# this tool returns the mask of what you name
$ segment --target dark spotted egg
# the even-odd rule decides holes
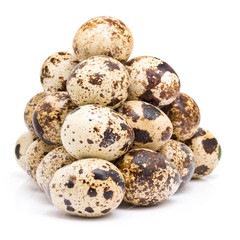
[[[84,158],[89,158],[93,157],[105,159],[110,161],[115,159],[127,152],[132,145],[134,138],[134,132],[132,128],[120,114],[109,108],[98,105],[86,105],[79,107],[70,113],[66,118],[62,126],[61,135],[63,145],[68,152],[70,154],[77,159]]]
[[[48,57],[43,64],[41,68],[41,72],[40,77],[42,86],[45,92],[49,94],[52,93],[59,91],[66,91],[66,82],[68,78],[69,75],[73,69],[79,62],[74,54],[69,52],[63,51],[65,52],[57,52]]]
[[[178,140],[180,141],[184,141],[191,138],[196,132],[198,129],[200,121],[200,111],[197,104],[196,103],[192,98],[187,95],[183,93],[180,93],[177,97],[174,102],[173,102],[169,105],[161,109],[167,114],[167,115],[171,121],[173,126],[173,138]]]
[[[130,30],[123,22],[118,19],[110,17],[97,17],[88,21],[79,28],[73,40],[73,50],[76,55],[80,61],[92,56],[99,55],[104,55],[112,57],[124,63],[129,57],[132,51],[133,45],[133,37]]]
[[[76,161],[56,171],[49,183],[47,192],[53,204],[62,210],[70,214],[87,217],[95,217],[105,215],[109,213],[113,210],[118,207],[124,197],[125,187],[123,176],[119,170],[111,163],[105,160],[93,158]]]
[[[60,135],[61,127],[65,118],[69,112],[76,108],[75,104],[73,104],[70,98],[66,92],[57,92],[51,94],[47,96],[40,102],[38,104],[35,108],[33,116],[33,123],[35,131],[39,138],[43,140],[45,143],[55,145],[61,145],[61,139]]]
[[[167,105],[174,101],[178,94],[180,89],[180,80],[178,76],[172,68],[165,62],[157,58],[149,56],[141,56],[143,57],[138,57],[131,60],[126,63],[126,67],[129,73],[130,77],[130,88],[128,100],[141,100],[152,104],[158,107],[162,106]]]
[[[195,170],[193,176],[193,178],[199,178],[208,175],[214,170],[218,163],[221,157],[221,148],[217,140],[212,133],[207,130],[200,128],[198,128],[198,130],[191,139],[190,139],[185,142],[190,148],[193,152],[195,157]]]
[[[180,183],[180,177],[179,173],[174,165],[161,154],[148,149],[134,149],[130,151],[122,157],[117,161],[116,165],[123,174],[126,186],[126,191],[125,195],[124,200],[134,205],[141,206],[145,206],[154,205],[159,203],[167,198],[176,192],[179,187]]]
[[[133,146],[136,147],[148,148],[154,150],[158,149],[165,143],[169,140],[172,134],[173,128],[171,122],[164,112],[163,112],[158,108],[148,103],[140,101],[126,101],[118,110],[126,119],[133,128],[135,134],[135,138]]]
[[[89,104],[98,104],[112,108],[116,108],[122,104],[126,99],[128,95],[128,89],[130,84],[129,80],[129,76],[127,71],[123,64],[116,60],[110,57],[104,56],[95,56],[83,61],[76,66],[70,75],[68,79],[67,86],[67,90],[70,97],[75,104],[79,106]]]
[[[171,139],[161,147],[158,151],[161,154],[165,157],[170,161],[172,162],[179,172],[181,177],[181,182],[180,187],[183,187],[186,183],[190,181],[193,175],[195,168],[195,158],[193,153],[189,147],[183,143]]]

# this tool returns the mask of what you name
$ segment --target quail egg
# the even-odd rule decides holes
[[[73,50],[76,55],[80,61],[92,56],[99,55],[106,55],[114,58],[124,63],[129,57],[132,51],[133,45],[133,37],[130,30],[123,22],[118,19],[111,17],[97,17],[88,21],[79,28],[73,40]]]
[[[95,217],[105,215],[116,209],[121,202],[124,196],[125,186],[122,174],[112,163],[101,159],[90,158],[88,159],[78,160],[56,171],[48,185],[48,194],[53,204],[62,210],[70,214],[87,217]]]
[[[183,187],[186,183],[190,181],[193,175],[195,167],[195,160],[194,155],[190,148],[186,145],[183,143],[171,139],[163,145],[158,151],[161,154],[165,157],[172,162],[179,172],[181,177],[181,182],[180,187]]]
[[[71,102],[70,98],[66,92],[57,92],[51,94],[47,96],[40,102],[38,104],[35,108],[33,116],[33,123],[35,131],[39,138],[43,140],[45,143],[53,145],[61,145],[61,139],[60,135],[61,127],[65,118],[69,112],[70,112],[77,107]]]
[[[180,141],[184,141],[191,138],[196,132],[199,126],[200,120],[200,111],[197,104],[196,103],[192,98],[187,95],[183,93],[180,93],[177,97],[174,102],[167,106],[161,109],[167,114],[167,115],[170,119],[172,123],[173,127],[173,138],[178,140]]]
[[[40,77],[42,86],[45,92],[49,94],[52,93],[59,91],[66,91],[66,82],[69,75],[73,69],[79,62],[74,54],[69,52],[63,51],[65,52],[57,52],[48,57],[42,65]]]
[[[218,163],[221,157],[221,148],[217,140],[212,133],[205,129],[199,128],[198,129],[198,130],[191,139],[190,139],[185,142],[190,148],[193,152],[195,157],[195,170],[193,176],[193,178],[200,178],[204,176],[208,175],[214,170]]]
[[[74,69],[70,75],[68,79],[67,86],[67,90],[70,97],[73,102],[78,106],[82,105],[91,104],[98,104],[110,107],[115,108],[119,106],[127,99],[128,93],[128,89],[130,84],[129,80],[129,76],[127,71],[123,64],[112,58],[107,56],[95,56],[87,59],[78,64]]]
[[[175,100],[179,92],[180,88],[180,80],[178,76],[174,70],[165,62],[155,57],[147,56],[141,56],[143,57],[138,57],[131,60],[126,63],[126,67],[129,73],[130,77],[130,86],[128,100],[141,100],[152,104],[158,107],[164,106],[169,104]]]
[[[67,153],[63,146],[54,149],[45,156],[40,163],[37,169],[36,174],[36,178],[39,185],[43,191],[46,191],[47,187],[47,185],[51,179],[54,173],[60,168],[71,163],[76,160],[76,159],[71,156],[71,155]]]
[[[118,110],[126,119],[133,128],[135,134],[135,138],[134,142],[133,147],[150,148],[148,149],[156,150],[160,148],[163,144],[169,140],[172,134],[173,128],[171,122],[167,116],[158,108],[148,103],[140,101],[126,101]]]
[[[148,149],[133,149],[124,156],[117,161],[116,165],[122,173],[125,181],[126,189],[124,200],[134,205],[141,206],[145,206],[154,205],[159,203],[164,200],[168,197],[176,192],[180,184],[180,176],[175,166],[162,155],[161,154]]]
[[[61,135],[63,145],[68,152],[70,154],[77,159],[84,158],[89,158],[93,157],[105,159],[110,161],[115,159],[127,152],[132,145],[134,138],[134,131],[124,118],[120,114],[109,108],[98,105],[86,105],[79,107],[70,113],[66,118],[62,126]]]

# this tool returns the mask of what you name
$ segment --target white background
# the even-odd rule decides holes
[[[129,1],[103,1],[80,1],[22,1],[0,1],[0,38],[1,100],[0,137],[1,145],[0,199],[1,239],[76,239],[195,239],[239,239],[239,217],[240,211],[239,184],[240,174],[239,143],[239,97],[240,39],[239,34],[240,26],[239,1],[203,1]],[[23,119],[23,111],[28,100],[37,93],[42,91],[39,74],[42,63],[48,56],[57,51],[71,50],[73,37],[78,28],[90,18],[104,15],[117,17],[127,24],[132,31],[135,41],[132,56],[149,55],[158,57],[170,64],[180,76],[182,91],[193,97],[201,109],[201,127],[210,130],[221,143],[223,154],[220,163],[212,174],[199,180],[192,181],[180,191],[158,206],[147,208],[133,208],[128,205],[123,205],[105,217],[92,219],[73,217],[61,212],[50,203],[46,197],[29,179],[16,163],[14,156],[14,146],[17,139],[26,129]]]

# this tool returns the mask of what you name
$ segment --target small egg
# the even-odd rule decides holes
[[[32,142],[36,140],[36,136],[35,138],[30,132],[25,132],[19,137],[15,145],[15,156],[16,160],[22,169],[25,170],[25,155],[28,148],[31,144]]]
[[[61,139],[60,135],[61,127],[65,118],[69,112],[70,112],[77,107],[71,102],[70,98],[66,92],[56,92],[58,93],[53,93],[47,96],[40,102],[38,104],[35,108],[33,116],[33,125],[36,133],[41,140],[48,144],[53,145],[61,145]]]
[[[157,151],[165,157],[170,161],[172,162],[179,172],[181,177],[181,183],[179,188],[183,187],[187,183],[190,181],[193,175],[195,168],[195,160],[194,155],[190,148],[186,145],[183,143],[171,139],[161,147],[161,148]]]
[[[46,155],[56,147],[53,145],[49,145],[43,142],[42,140],[38,139],[34,141],[28,148],[25,155],[25,168],[27,173],[35,183],[37,183],[36,176],[36,171],[40,163],[45,156]]]
[[[67,153],[63,146],[54,149],[45,156],[40,163],[37,169],[36,174],[36,178],[39,185],[43,191],[46,191],[47,187],[47,186],[53,175],[58,169],[63,167],[64,166],[69,164],[76,160],[76,159],[71,156],[71,155]]]
[[[80,27],[74,37],[73,42],[73,50],[76,55],[80,61],[92,56],[99,55],[104,55],[112,57],[123,63],[128,59],[132,51],[133,45],[133,38],[132,34],[130,30],[123,22],[118,19],[110,17],[97,17],[88,21]]]
[[[169,140],[172,134],[173,129],[172,124],[168,117],[161,110],[154,106],[148,103],[140,101],[126,101],[118,110],[126,119],[133,129],[135,134],[135,137],[133,147],[150,148],[148,149],[156,150],[160,148],[163,144]]]
[[[97,104],[110,107],[112,108],[116,108],[122,104],[126,100],[128,96],[128,89],[130,84],[129,80],[129,76],[127,71],[123,64],[116,60],[110,57],[106,56],[95,56],[87,59],[78,64],[74,69],[70,75],[68,79],[67,86],[67,90],[69,95],[71,99],[76,105]]]
[[[57,52],[48,57],[42,65],[40,77],[42,86],[45,92],[49,94],[52,93],[59,91],[66,91],[66,82],[68,78],[69,75],[73,69],[79,62],[74,54],[66,51],[64,52]]]
[[[132,145],[134,138],[134,131],[124,118],[120,114],[109,108],[98,105],[86,105],[79,107],[70,113],[66,118],[62,126],[61,135],[63,145],[68,152],[70,154],[77,159],[84,158],[89,158],[93,157],[105,159],[110,161],[115,159],[127,152]]]
[[[126,63],[126,67],[129,73],[130,77],[130,86],[128,100],[141,100],[152,104],[158,107],[164,106],[169,104],[175,100],[180,90],[180,80],[178,76],[174,70],[165,62],[155,57],[147,56],[141,56],[143,57],[138,57],[131,60]]]
[[[171,121],[173,126],[173,138],[178,140],[180,141],[184,141],[191,138],[194,135],[198,129],[200,121],[200,111],[197,104],[196,103],[192,98],[185,94],[184,93],[180,93],[177,97],[174,102],[167,106],[161,109],[164,113],[165,112]]]
[[[124,199],[125,201],[137,206],[148,206],[157,204],[164,200],[176,192],[180,184],[180,176],[175,166],[163,156],[161,154],[148,149],[133,149],[127,153],[124,157],[122,157],[117,161],[116,165],[122,173],[124,178],[126,187],[125,191],[126,191]]]
[[[193,178],[200,178],[204,176],[208,175],[214,170],[218,163],[221,157],[221,148],[217,140],[212,133],[211,133],[207,130],[200,128],[198,128],[198,130],[191,139],[187,140],[184,144],[188,145],[193,152],[195,157],[195,170],[193,176]]]
[[[35,137],[37,136],[34,129],[32,120],[33,116],[33,111],[34,113],[35,108],[39,101],[43,99],[47,94],[44,92],[40,92],[30,99],[25,108],[24,115],[24,120],[26,125],[28,129]]]
[[[87,217],[95,217],[105,215],[116,209],[121,202],[124,196],[125,186],[122,174],[112,163],[101,159],[90,158],[76,161],[56,171],[48,185],[48,195],[53,204],[62,210],[70,214]]]

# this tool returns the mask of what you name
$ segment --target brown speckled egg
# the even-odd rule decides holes
[[[36,174],[36,178],[39,185],[43,191],[46,191],[47,187],[47,186],[53,175],[58,169],[63,167],[64,166],[69,164],[76,160],[76,159],[71,156],[71,155],[67,153],[63,146],[54,149],[46,155],[40,163],[37,169]]]
[[[120,106],[126,99],[128,95],[128,89],[130,84],[129,80],[129,76],[127,71],[123,64],[118,61],[117,60],[107,56],[95,56],[83,61],[77,65],[70,75],[67,84],[67,90],[70,97],[73,102],[78,106],[82,105],[91,104],[98,104],[106,106],[113,108]]]
[[[31,144],[31,143],[37,139],[37,138],[33,136],[30,132],[25,132],[19,137],[15,145],[15,156],[16,160],[22,169],[25,170],[25,155],[28,148]]]
[[[80,27],[75,35],[73,42],[73,50],[76,55],[80,61],[92,56],[99,55],[106,55],[114,58],[124,63],[129,57],[132,51],[133,45],[133,37],[130,30],[123,22],[118,19],[110,17],[97,17],[90,20],[84,24]]]
[[[183,93],[180,93],[177,97],[175,101],[169,105],[161,109],[167,114],[167,115],[170,119],[172,123],[173,127],[173,138],[178,140],[180,141],[184,141],[191,138],[196,132],[199,126],[200,120],[200,111],[197,104],[196,103],[192,98],[187,95]]]
[[[126,119],[133,128],[135,134],[135,138],[133,146],[136,147],[148,148],[154,150],[159,149],[163,144],[169,140],[172,134],[173,128],[171,122],[167,116],[161,110],[154,106],[145,102],[139,101],[126,101],[118,110]]]
[[[199,178],[207,175],[211,173],[215,168],[219,161],[221,157],[221,148],[217,140],[212,133],[211,133],[207,130],[200,128],[198,128],[198,130],[191,139],[190,139],[185,142],[190,148],[193,152],[195,157],[195,170],[193,176],[193,178]]]
[[[49,145],[43,142],[42,140],[38,139],[37,138],[29,147],[25,155],[25,168],[27,173],[35,183],[37,183],[36,176],[36,172],[37,168],[42,160],[45,156],[46,155],[56,147],[53,145]]]
[[[134,131],[124,118],[120,114],[109,108],[98,105],[86,105],[79,107],[70,113],[66,118],[62,126],[61,135],[63,145],[68,152],[74,157],[78,159],[83,158],[89,158],[93,157],[105,159],[110,161],[115,159],[127,152],[132,145],[134,138]]]
[[[44,98],[41,102],[39,102],[35,109],[33,116],[33,123],[35,131],[39,138],[42,139],[45,143],[55,145],[61,145],[61,139],[60,135],[61,127],[65,118],[69,112],[76,108],[75,104],[73,104],[70,98],[66,92],[58,92],[49,95]]]
[[[172,162],[179,172],[181,177],[181,182],[180,187],[183,187],[186,183],[190,181],[193,175],[195,167],[195,160],[194,155],[190,148],[186,145],[183,143],[171,139],[161,147],[161,148],[157,151],[165,157]]]
[[[66,52],[57,52],[48,57],[42,65],[40,77],[42,86],[45,92],[49,93],[47,94],[53,93],[59,91],[66,91],[66,82],[68,78],[69,75],[73,69],[79,62],[76,57],[73,53],[68,52],[64,51]]]
[[[172,102],[176,99],[180,89],[180,80],[178,76],[172,68],[165,62],[157,58],[149,56],[141,56],[143,57],[138,57],[131,60],[126,63],[126,67],[129,73],[130,77],[130,88],[128,100],[141,100],[152,104],[158,107],[170,104]]]
[[[122,157],[117,161],[116,165],[123,174],[126,186],[126,191],[125,195],[124,200],[134,205],[141,206],[145,206],[154,205],[159,203],[164,200],[168,197],[176,192],[180,184],[180,176],[175,166],[163,156],[161,154],[148,149],[142,149],[134,149],[129,152],[123,157]]]
[[[53,204],[62,210],[70,214],[87,217],[95,217],[105,215],[109,213],[116,208],[117,208],[123,199],[125,186],[122,174],[112,163],[101,159],[90,158],[76,161],[56,171],[48,185],[48,194]]]
[[[32,120],[33,116],[33,111],[34,113],[35,108],[39,101],[43,99],[47,94],[44,92],[40,92],[30,99],[25,108],[24,113],[24,120],[27,127],[30,132],[35,136],[37,136],[34,129]]]

